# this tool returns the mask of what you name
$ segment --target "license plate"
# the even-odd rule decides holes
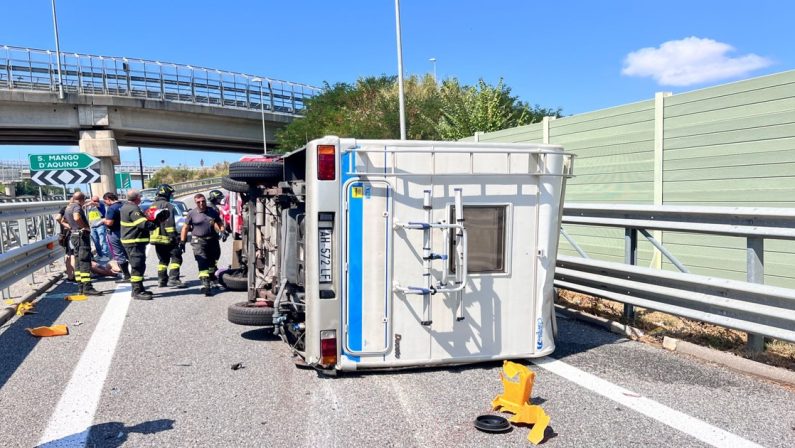
[[[332,283],[332,229],[328,228],[320,228],[319,233],[319,283]]]

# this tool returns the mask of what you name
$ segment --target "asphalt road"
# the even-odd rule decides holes
[[[96,282],[97,288],[117,292],[83,302],[66,302],[63,296],[77,287],[62,283],[38,302],[38,313],[15,319],[0,331],[0,445],[7,447],[58,446],[136,447],[361,446],[527,446],[527,428],[517,427],[505,434],[490,435],[476,431],[471,424],[477,415],[490,412],[489,403],[500,390],[499,363],[454,368],[344,375],[330,379],[294,366],[287,346],[265,330],[228,324],[225,310],[232,302],[244,300],[243,293],[221,291],[213,297],[200,296],[195,262],[188,249],[182,273],[190,288],[184,290],[150,287],[157,294],[152,302],[130,301],[128,290],[108,281]],[[544,447],[710,446],[691,435],[703,426],[767,447],[795,447],[795,392],[784,387],[623,338],[579,322],[559,318],[560,340],[553,358],[624,389],[623,402],[603,396],[606,383],[596,382],[594,391],[530,362],[536,374],[533,402],[541,405],[552,418]],[[37,339],[25,333],[24,328],[63,322],[71,327],[69,336]],[[625,400],[649,400],[675,412],[636,413]],[[153,279],[156,262],[151,260],[147,274]],[[228,249],[220,265],[229,264]],[[235,363],[243,363],[241,370],[230,369]],[[722,446],[738,446],[728,441]]]

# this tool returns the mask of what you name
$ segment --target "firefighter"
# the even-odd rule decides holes
[[[226,242],[231,230],[225,219],[225,213],[222,207],[222,202],[225,196],[222,191],[215,189],[208,192],[207,201],[209,202],[208,207],[214,209],[218,214],[223,225],[223,230],[220,235],[221,242]],[[217,264],[220,257],[220,251],[219,249],[216,259],[211,261],[210,276],[210,282],[217,285],[218,281],[215,274],[217,270]]]
[[[163,184],[158,187],[155,199],[150,207],[159,210],[168,210],[170,215],[168,219],[160,223],[159,227],[153,230],[150,235],[150,243],[154,245],[159,262],[158,267],[158,287],[168,286],[178,288],[186,287],[180,280],[180,268],[183,260],[181,247],[179,243],[179,236],[176,231],[175,214],[175,209],[171,201],[174,190],[169,184]]]
[[[74,274],[79,287],[79,294],[91,296],[101,295],[102,293],[93,288],[91,281],[91,263],[92,261],[90,229],[83,207],[86,198],[82,192],[75,192],[72,197],[72,200],[65,210],[64,216],[70,230],[70,242],[76,257],[76,264]]]
[[[152,293],[145,290],[143,283],[146,264],[146,247],[150,239],[150,231],[159,227],[160,222],[169,217],[169,211],[152,209],[146,216],[139,207],[141,200],[140,192],[136,190],[130,190],[127,194],[127,201],[122,207],[119,213],[121,228],[121,242],[127,254],[130,266],[132,290],[132,298],[140,300],[152,300]]]
[[[202,285],[201,290],[207,296],[212,295],[212,286],[211,273],[214,274],[220,254],[219,233],[224,231],[223,224],[215,209],[207,206],[207,200],[203,194],[198,194],[194,196],[196,207],[189,212],[181,232],[181,239],[180,246],[184,248],[188,232],[192,231],[192,247],[199,271],[199,278]]]

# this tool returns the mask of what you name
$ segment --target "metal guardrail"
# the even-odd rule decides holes
[[[57,214],[64,205],[63,201],[4,203],[0,204],[0,288],[3,292],[3,297],[10,297],[10,292],[7,288],[27,276],[56,260],[64,254],[63,249],[57,244],[59,228],[55,222],[53,215]]]
[[[216,187],[220,187],[221,183],[221,177],[216,177],[214,178],[208,178],[192,181],[172,184],[175,190],[174,196],[188,195],[189,194],[202,192]]]
[[[562,220],[563,224],[616,227],[625,229],[625,264],[594,260],[561,228],[561,234],[583,258],[559,256],[555,276],[555,286],[618,301],[625,304],[624,316],[628,321],[634,318],[633,305],[748,332],[751,350],[762,350],[765,336],[795,342],[795,290],[764,285],[764,239],[795,240],[795,210],[776,208],[664,206],[597,204],[565,204]],[[745,237],[747,250],[747,282],[689,274],[686,267],[647,231],[659,230]],[[638,233],[644,237],[678,268],[680,272],[665,271],[634,266],[637,261]]]
[[[65,52],[61,52],[61,71],[64,92],[88,95],[105,95],[197,104],[227,108],[254,110],[264,109],[274,113],[299,114],[305,107],[305,101],[319,93],[321,89],[314,86],[209,68],[132,58],[100,56]],[[54,51],[16,47],[4,45],[0,49],[0,89],[58,92],[57,58]]]

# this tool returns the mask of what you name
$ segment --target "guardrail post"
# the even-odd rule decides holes
[[[764,284],[764,239],[759,237],[747,237],[747,281],[750,283]],[[756,353],[764,351],[765,342],[764,336],[756,334],[748,333],[746,349],[747,351]]]
[[[637,254],[638,230],[634,228],[625,228],[625,263],[631,265],[637,265]],[[634,306],[630,304],[624,304],[623,316],[626,322],[632,322],[635,318],[635,313]]]

